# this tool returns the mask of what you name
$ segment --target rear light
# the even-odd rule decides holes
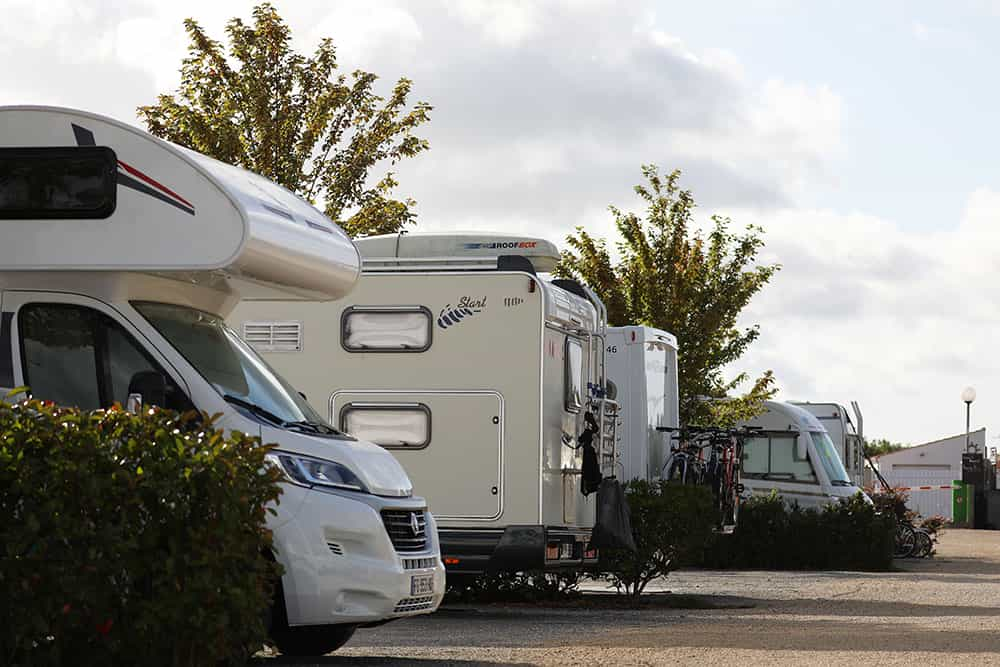
[[[558,560],[560,555],[560,547],[559,543],[549,543],[546,547],[546,560]]]
[[[562,543],[560,546],[560,551],[559,555],[560,559],[570,560],[574,558],[574,543]]]
[[[456,558],[451,558],[447,557],[443,559],[443,561],[445,565],[457,565],[460,563],[460,559]]]
[[[584,551],[584,558],[589,560],[596,559],[598,555],[598,550],[595,548],[589,548]]]

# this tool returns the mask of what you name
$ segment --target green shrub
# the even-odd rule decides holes
[[[891,568],[895,523],[894,517],[878,511],[859,494],[821,509],[804,509],[796,505],[789,507],[776,493],[769,496],[752,498],[741,505],[738,526],[732,535],[718,535],[708,542],[700,565],[717,569],[814,570],[860,570],[883,571]]]
[[[235,432],[227,438],[203,416],[151,410],[139,417],[117,409],[88,413],[28,400],[13,406],[0,402],[0,610],[0,664],[142,664],[203,665],[241,662],[265,640],[262,613],[269,603],[277,566],[264,557],[272,542],[265,525],[266,504],[278,498],[277,473],[263,461],[267,450],[255,439]]]
[[[690,562],[701,551],[716,522],[711,493],[707,487],[634,480],[625,485],[637,550],[603,550],[601,556],[601,576],[615,586],[617,590],[634,598],[640,595],[649,583]]]

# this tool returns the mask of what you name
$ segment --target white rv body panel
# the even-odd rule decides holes
[[[486,551],[531,543],[545,551],[544,534],[572,538],[579,561],[583,542],[594,524],[596,497],[581,494],[582,453],[574,443],[582,431],[585,406],[575,412],[566,410],[567,353],[579,359],[577,382],[581,400],[598,386],[603,347],[597,310],[588,300],[535,275],[527,265],[525,271],[498,269],[496,256],[490,269],[475,248],[471,257],[437,254],[460,251],[463,243],[485,244],[481,237],[460,236],[460,244],[433,234],[425,244],[420,234],[358,240],[366,265],[357,288],[346,298],[333,303],[242,302],[229,318],[234,327],[266,327],[285,322],[297,324],[303,333],[299,350],[261,351],[266,360],[291,379],[334,424],[349,429],[355,415],[371,413],[358,423],[376,424],[379,410],[413,410],[415,424],[427,424],[427,437],[386,441],[428,500],[438,521],[446,562],[455,543],[455,571],[470,572],[502,566]],[[428,333],[413,337],[413,347],[391,349],[350,349],[356,327],[346,321],[358,314],[403,313],[426,318]],[[510,244],[512,253],[535,240],[501,236],[489,243]],[[433,256],[434,267],[414,256],[419,248]]]
[[[116,121],[71,109],[0,108],[0,148],[74,145],[74,124],[93,134],[95,142],[113,149],[125,176],[154,174],[179,189],[131,188],[119,177],[117,205],[109,217],[97,220],[0,219],[0,392],[29,385],[35,397],[87,408],[108,407],[112,401],[123,403],[132,391],[130,379],[149,369],[166,380],[172,400],[220,417],[220,427],[258,435],[285,456],[319,459],[348,469],[368,491],[287,482],[269,527],[274,530],[275,555],[284,568],[283,583],[289,626],[368,623],[435,610],[444,594],[444,575],[433,521],[422,498],[413,497],[409,477],[390,453],[370,443],[271,421],[222,397],[229,378],[242,382],[249,398],[255,393],[307,410],[304,400],[222,324],[222,319],[243,297],[329,298],[349,293],[357,278],[361,259],[351,241],[323,214],[262,178],[175,147]],[[426,545],[402,551],[387,531],[382,511],[425,515]],[[414,607],[409,586],[414,575],[433,579],[433,593]],[[177,312],[176,328],[168,330],[152,311]],[[86,343],[67,345],[58,340],[65,331],[79,334]],[[321,232],[297,220],[306,217],[331,229]],[[262,208],[265,197],[271,209],[283,205],[292,218]],[[217,349],[227,352],[226,358],[211,355]],[[166,201],[183,190],[182,200]],[[258,191],[257,205],[247,199]]]
[[[82,111],[47,107],[0,107],[0,147],[30,147],[92,145],[112,147],[119,162],[117,209],[106,219],[88,220],[7,221],[4,230],[5,243],[0,246],[0,271],[101,271],[160,272],[178,279],[211,285],[224,280],[238,283],[242,298],[336,298],[348,292],[356,280],[361,265],[357,250],[343,231],[306,202],[267,179],[156,138],[127,124]]]
[[[791,403],[811,413],[825,426],[852,481],[859,486],[863,485],[865,463],[861,437],[846,407],[837,403],[807,402],[792,401]]]
[[[677,366],[677,340],[672,334],[655,328],[631,325],[622,327],[608,327],[606,345],[609,382],[614,384],[618,402],[621,406],[621,423],[618,430],[619,456],[617,475],[623,482],[635,479],[652,480],[661,478],[664,473],[663,468],[670,454],[669,434],[655,430],[659,427],[677,428],[679,424],[679,400]]]
[[[739,425],[761,429],[761,433],[749,437],[744,444],[741,480],[748,494],[765,495],[776,492],[790,503],[794,502],[803,507],[818,507],[850,497],[862,491],[848,477],[824,426],[815,416],[798,406],[778,401],[765,401],[765,410],[762,414]]]

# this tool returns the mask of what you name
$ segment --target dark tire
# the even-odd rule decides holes
[[[326,626],[309,626],[285,628],[273,634],[272,639],[281,654],[291,656],[322,656],[337,650],[350,640],[357,627],[353,625],[330,625]]]
[[[900,524],[897,528],[895,544],[893,556],[896,558],[907,558],[911,556],[916,546],[916,534],[913,527],[905,524]]]
[[[930,535],[925,531],[918,528],[915,532],[915,547],[912,556],[918,558],[925,558],[929,556],[933,549],[933,542]]]

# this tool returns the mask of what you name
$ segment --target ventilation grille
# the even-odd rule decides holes
[[[387,510],[381,512],[383,522],[392,543],[398,552],[412,552],[425,550],[426,545],[426,522],[423,510],[414,511],[404,510]]]
[[[433,606],[434,600],[433,596],[427,596],[425,597],[414,597],[401,599],[394,609],[394,613],[402,613],[420,611],[429,609]]]
[[[343,555],[343,550],[342,546],[336,543],[332,542],[327,542],[328,546],[330,550],[334,555],[341,556]]]
[[[431,558],[402,558],[403,570],[433,569],[436,565],[437,558],[429,557]]]
[[[243,327],[243,337],[245,341],[259,351],[302,351],[302,323],[294,321],[270,322],[261,322],[244,322]]]

